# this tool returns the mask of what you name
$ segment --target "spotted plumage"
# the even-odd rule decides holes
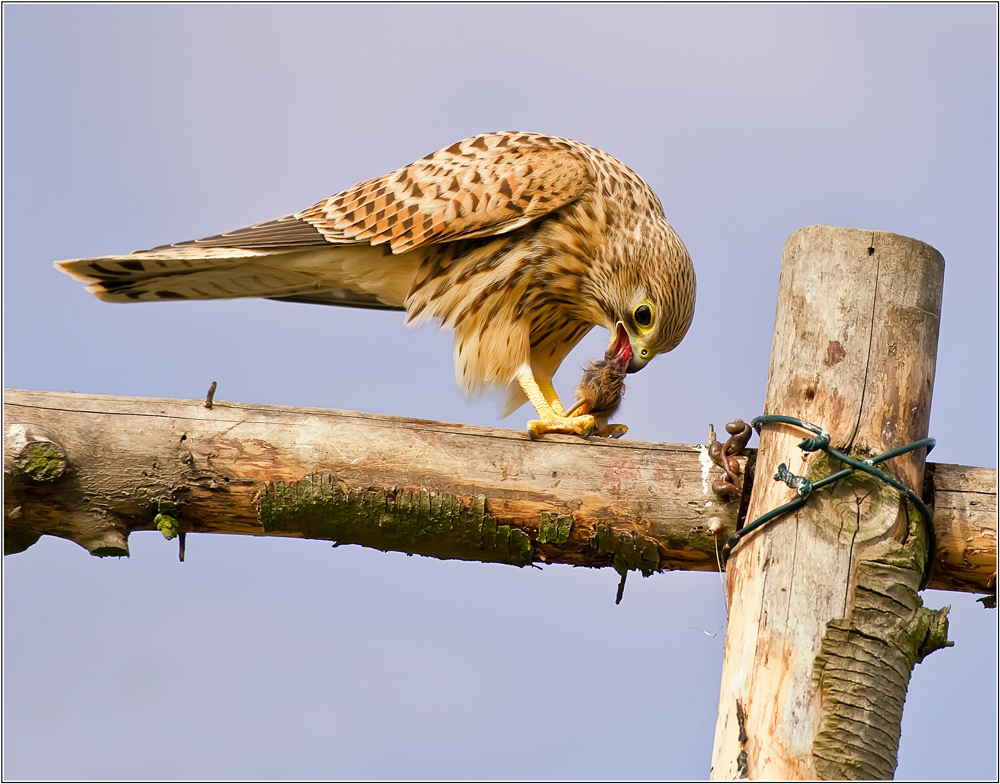
[[[656,354],[676,347],[692,321],[695,296],[695,273],[683,243],[666,221],[658,198],[641,178],[613,157],[579,142],[532,133],[500,132],[465,139],[385,176],[366,181],[292,215],[207,238],[121,255],[56,262],[57,268],[88,284],[88,290],[107,302],[131,302],[248,297],[406,311],[409,324],[434,319],[455,331],[455,364],[459,383],[469,394],[497,388],[507,396],[507,413],[530,398],[544,421],[574,432],[587,432],[592,423],[567,421],[550,379],[569,351],[595,325],[605,326],[620,344],[623,333],[631,350],[629,371],[638,370]],[[641,305],[650,316],[646,324],[635,320]]]

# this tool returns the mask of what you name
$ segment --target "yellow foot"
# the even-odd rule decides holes
[[[557,417],[550,419],[529,421],[527,427],[529,435],[532,439],[536,438],[546,433],[558,433],[573,434],[587,437],[595,430],[596,420],[591,414],[573,417]]]
[[[619,438],[626,434],[628,430],[627,426],[623,424],[606,424],[597,427],[594,434],[598,436],[610,438]]]

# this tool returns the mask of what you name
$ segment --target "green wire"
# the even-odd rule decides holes
[[[733,550],[744,537],[775,519],[803,506],[812,492],[847,477],[856,470],[866,473],[890,485],[905,495],[916,507],[927,524],[929,543],[929,555],[920,588],[925,588],[932,576],[936,546],[932,514],[919,496],[892,476],[876,469],[873,465],[926,446],[928,454],[936,443],[934,438],[925,438],[862,461],[851,457],[829,446],[830,434],[822,428],[798,418],[784,415],[763,415],[752,420],[751,425],[759,434],[762,426],[769,423],[789,424],[814,433],[814,437],[801,440],[798,447],[808,452],[822,450],[835,459],[850,466],[815,482],[792,474],[784,463],[780,464],[777,474],[773,477],[775,481],[782,481],[797,491],[798,495],[793,500],[766,513],[751,523],[740,528],[724,545],[722,553],[723,562],[727,562]]]

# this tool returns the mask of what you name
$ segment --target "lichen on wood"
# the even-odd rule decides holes
[[[310,473],[337,476],[343,488],[413,488],[456,496],[469,506],[478,494],[499,529],[486,522],[483,532],[526,554],[532,544],[536,561],[600,568],[613,564],[615,548],[593,546],[596,526],[636,534],[657,544],[660,570],[718,570],[718,544],[736,527],[738,503],[720,504],[703,481],[698,446],[614,441],[587,442],[564,435],[536,443],[509,431],[358,413],[216,402],[211,412],[198,400],[190,401],[5,390],[4,509],[5,552],[21,552],[43,535],[63,537],[98,555],[127,555],[127,536],[133,531],[155,530],[160,500],[177,504],[176,518],[186,533],[264,534],[259,517],[259,488],[268,481],[294,481]],[[940,564],[931,587],[981,592],[992,591],[996,548],[995,521],[996,471],[938,464],[932,485]],[[21,471],[16,461],[27,443],[57,438],[67,455],[67,469],[57,481],[36,482]],[[306,536],[303,531],[277,530],[275,536]]]
[[[53,444],[40,442],[36,442],[28,446],[24,456],[25,460],[22,469],[25,474],[35,481],[50,481],[60,476],[65,469],[66,465],[65,455],[60,452]]]
[[[48,430],[38,425],[14,423],[5,429],[5,472],[16,473],[29,482],[51,482],[65,475],[68,463],[65,450],[51,434]]]
[[[176,537],[180,532],[180,524],[176,516],[178,512],[176,503],[170,502],[160,502],[158,505],[158,511],[154,518],[154,524],[158,530],[162,533],[165,539],[170,540]]]
[[[646,578],[660,569],[660,554],[656,543],[646,537],[628,532],[617,532],[607,526],[598,525],[590,545],[601,554],[613,556],[613,566],[621,575],[630,570],[639,570]]]
[[[265,532],[290,531],[312,538],[328,539],[340,544],[361,544],[385,551],[397,551],[440,558],[505,563],[520,566],[531,564],[533,549],[528,535],[521,530],[497,523],[485,510],[485,496],[475,495],[468,499],[445,493],[396,488],[344,487],[330,475],[308,475],[298,482],[275,482],[261,489],[259,504],[261,522]]]
[[[927,650],[927,626],[943,627],[918,606],[915,595],[926,561],[925,537],[890,484],[857,471],[811,495],[800,509],[747,537],[730,559],[726,582],[729,618],[711,777],[729,780],[737,775],[736,699],[741,701],[747,716],[748,775],[754,779],[884,778],[894,771],[902,704],[916,650]],[[935,366],[944,264],[939,252],[918,241],[881,232],[817,226],[803,229],[788,239],[783,250],[765,413],[794,417],[824,428],[834,449],[851,456],[881,455],[927,437]],[[800,430],[775,422],[761,431],[747,520],[755,520],[796,498],[799,488],[766,480],[784,463],[793,476],[817,479],[838,468],[814,453],[802,453]],[[900,484],[919,493],[923,486],[925,451],[904,452],[879,465]]]
[[[559,516],[554,519],[546,512],[542,512],[539,516],[539,522],[537,538],[538,543],[564,544],[568,541],[574,519],[570,516]]]

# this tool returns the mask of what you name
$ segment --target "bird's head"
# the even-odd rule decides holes
[[[633,373],[641,369],[656,355],[674,349],[685,335],[693,319],[695,299],[695,275],[689,256],[681,245],[681,251],[669,264],[656,265],[646,271],[648,275],[643,285],[636,286],[631,296],[614,309],[614,325],[608,325],[613,337],[606,353],[606,359],[627,367],[627,372]]]

